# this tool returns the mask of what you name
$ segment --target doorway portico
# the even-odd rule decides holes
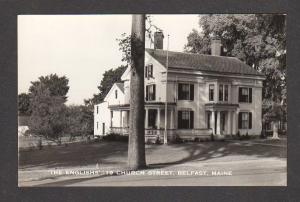
[[[235,135],[237,132],[237,116],[236,112],[238,107],[238,104],[213,103],[209,103],[205,105],[206,115],[206,122],[207,128],[211,128],[214,135]]]

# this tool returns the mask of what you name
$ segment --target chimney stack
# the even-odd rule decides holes
[[[221,54],[221,46],[222,48],[221,40],[218,38],[212,38],[211,43],[211,55],[218,56],[222,55]]]
[[[154,33],[154,49],[163,49],[163,42],[164,36],[162,32],[160,31],[158,31]]]

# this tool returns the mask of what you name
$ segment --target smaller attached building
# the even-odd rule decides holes
[[[119,130],[123,130],[119,132],[124,132],[128,126],[128,119],[127,114],[120,110],[111,110],[110,108],[114,106],[121,106],[125,104],[125,100],[124,85],[123,83],[115,83],[110,90],[102,103],[98,104],[94,106],[94,135],[98,135],[99,136],[104,135],[110,132],[111,128],[113,128],[116,130],[121,129]]]

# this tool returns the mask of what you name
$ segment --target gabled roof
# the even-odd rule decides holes
[[[124,83],[115,83],[123,93],[124,93]]]
[[[168,63],[169,68],[176,68],[184,70],[190,69],[192,70],[196,70],[212,72],[221,73],[230,73],[235,74],[248,75],[263,76],[263,74],[255,70],[251,67],[240,60],[234,57],[219,56],[215,56],[202,54],[198,54],[186,53],[180,52],[168,51]],[[166,66],[166,62],[167,52],[166,50],[155,49],[146,49],[147,54],[148,53],[155,59],[164,66]]]

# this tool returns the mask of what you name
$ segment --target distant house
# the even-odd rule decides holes
[[[29,116],[20,116],[19,114],[18,119],[18,136],[23,136],[26,132],[27,131],[29,130],[28,124],[29,118]]]
[[[212,134],[221,138],[227,135],[235,135],[238,133],[241,135],[260,135],[262,128],[262,82],[265,77],[260,73],[236,58],[221,56],[221,41],[217,39],[212,40],[211,49],[212,55],[196,54],[169,51],[163,50],[163,34],[160,32],[155,33],[155,49],[145,49],[145,126],[146,134],[155,134],[159,136],[163,135],[166,120],[167,126],[168,140],[178,136],[188,138],[195,138]],[[95,106],[95,135],[104,135],[108,133],[115,133],[128,134],[129,120],[130,78],[130,66],[121,77],[123,83],[115,83],[104,100],[104,102]],[[167,120],[165,117],[165,105],[167,101]],[[168,67],[166,67],[167,56],[168,54]]]

